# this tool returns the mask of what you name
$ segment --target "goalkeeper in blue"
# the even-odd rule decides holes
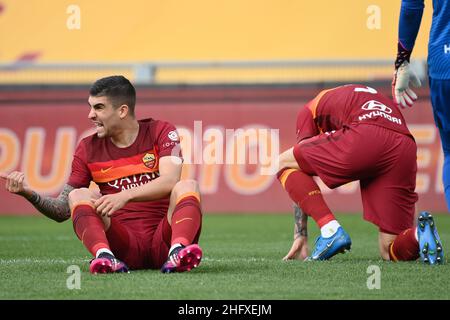
[[[447,206],[450,212],[450,0],[433,0],[433,15],[428,46],[428,71],[431,100],[435,122],[439,130],[444,155],[443,176],[443,182]],[[418,96],[411,90],[410,85],[417,87],[421,85],[420,80],[409,65],[410,58],[419,29],[424,8],[424,0],[402,0],[399,23],[399,34],[397,58],[395,62],[395,70],[392,85],[394,101],[402,107],[411,106]]]

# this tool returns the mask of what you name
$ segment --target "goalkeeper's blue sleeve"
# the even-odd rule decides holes
[[[416,38],[419,31],[420,26],[424,8],[424,0],[402,0],[399,22],[398,47],[398,51],[397,58],[395,63],[395,67],[398,68],[405,60],[409,62]]]

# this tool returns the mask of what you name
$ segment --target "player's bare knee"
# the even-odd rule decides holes
[[[191,179],[187,179],[185,180],[180,180],[174,187],[172,191],[172,194],[177,198],[183,195],[184,194],[193,192],[198,193],[199,193],[199,189],[198,182],[195,180]]]
[[[92,191],[87,188],[78,188],[80,189],[75,189],[70,192],[68,196],[70,209],[71,208],[75,207],[74,206],[80,202],[86,201],[90,201],[91,199],[95,197]]]
[[[294,155],[293,150],[293,148],[291,148],[280,154],[278,161],[279,162],[278,165],[279,170],[283,169],[284,168],[289,168],[298,169],[299,167]]]
[[[69,198],[69,200],[76,201],[80,199],[90,198],[91,191],[87,188],[78,188],[80,189],[75,189],[70,192],[68,196]]]
[[[285,168],[288,168],[286,162],[282,160],[284,159],[281,158],[281,155],[278,162],[278,170],[281,170]]]
[[[280,170],[284,168],[287,168],[288,163],[287,158],[287,150],[279,155],[278,162],[279,162],[278,167]]]

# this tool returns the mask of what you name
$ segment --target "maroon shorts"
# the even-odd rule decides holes
[[[168,253],[170,246],[172,231],[167,219],[167,214],[163,218],[154,222],[150,221],[143,222],[139,220],[126,221],[115,217],[111,218],[111,225],[106,234],[111,249],[117,258],[123,261],[132,269],[159,269],[167,259]]]
[[[417,166],[416,159],[417,146],[414,140],[410,137],[379,126],[367,124],[359,124],[350,126],[330,133],[326,133],[304,140],[294,148],[294,155],[301,169],[307,174],[319,176],[324,183],[330,188],[335,188],[351,181],[360,180],[360,186],[365,220],[372,222],[385,232],[398,234],[404,230],[413,226],[415,209],[415,204],[418,198],[415,192]]]

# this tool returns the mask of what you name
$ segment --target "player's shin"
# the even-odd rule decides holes
[[[200,196],[196,193],[187,193],[178,198],[171,221],[172,236],[171,237],[171,246],[168,258],[161,268],[161,272],[166,273],[189,271],[199,265],[202,257],[202,250],[196,243],[198,242],[201,229],[201,219],[202,217],[200,205]]]
[[[319,187],[312,177],[297,169],[288,169],[284,168],[278,172],[277,176],[284,189],[287,191],[291,199],[309,216],[313,218],[320,228],[336,219],[324,200]]]
[[[86,204],[75,205],[72,211],[72,217],[74,230],[78,237],[91,254],[95,257],[98,251],[102,249],[106,249],[110,252],[109,244],[105,234],[103,222],[101,218],[96,212],[93,206]]]
[[[202,216],[200,205],[199,196],[196,194],[187,194],[180,197],[178,200],[173,213],[171,223],[172,234],[171,241],[171,245],[179,244],[186,246],[193,243],[197,243],[199,238],[201,228]]]

